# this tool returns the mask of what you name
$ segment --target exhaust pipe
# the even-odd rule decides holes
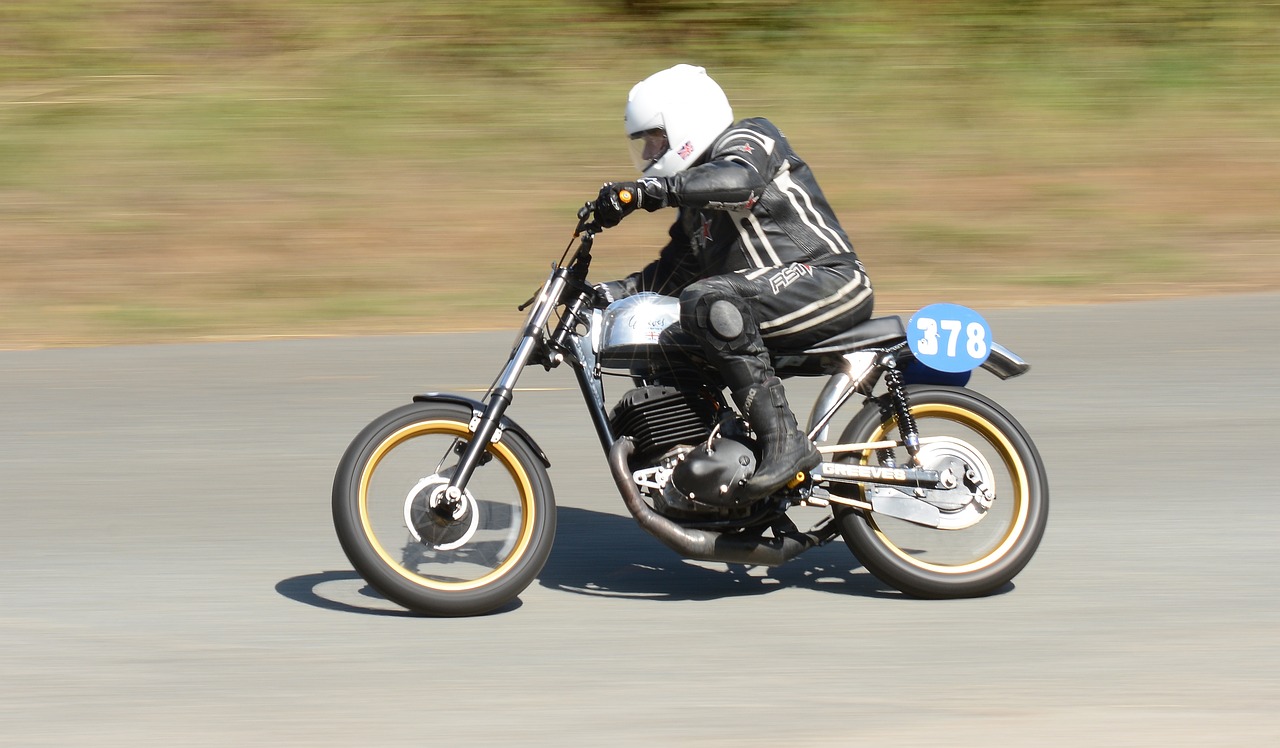
[[[830,540],[837,533],[832,522],[814,531],[790,534],[783,537],[765,538],[757,537],[747,538],[706,530],[687,528],[656,512],[642,499],[630,471],[628,460],[634,449],[634,444],[630,437],[623,437],[615,441],[609,452],[609,466],[625,505],[641,527],[681,556],[695,560],[766,566],[779,566],[807,550]]]

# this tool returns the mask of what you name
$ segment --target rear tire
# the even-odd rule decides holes
[[[366,581],[388,599],[411,610],[434,616],[469,616],[491,612],[517,597],[537,577],[549,555],[555,534],[556,514],[551,483],[534,449],[511,429],[486,448],[486,455],[468,483],[461,519],[441,519],[433,511],[459,458],[458,445],[470,439],[471,409],[454,403],[424,402],[403,406],[376,419],[355,438],[340,461],[333,487],[332,508],[336,533],[350,562]]]
[[[860,509],[840,509],[836,516],[840,531],[851,551],[873,575],[904,593],[921,598],[963,598],[992,594],[1013,579],[1029,563],[1045,531],[1048,513],[1048,486],[1044,466],[1035,445],[1020,424],[998,404],[968,389],[931,386],[908,387],[911,409],[922,439],[950,434],[974,448],[989,465],[996,494],[990,509],[974,526],[958,530],[943,530],[917,525]],[[858,413],[842,435],[841,443],[863,443],[898,438],[896,417],[885,418],[874,401]],[[864,464],[880,465],[878,452],[864,452],[859,460]],[[893,451],[899,465],[906,464],[906,451],[900,448]]]

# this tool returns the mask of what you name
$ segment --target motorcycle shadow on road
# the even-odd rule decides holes
[[[840,539],[808,551],[784,565],[771,568],[684,560],[639,528],[631,517],[560,505],[557,510],[557,532],[552,552],[537,581],[544,588],[591,596],[663,601],[700,601],[764,594],[780,589],[796,588],[870,598],[910,599],[876,579],[862,567]],[[291,600],[322,609],[377,616],[421,617],[386,600],[353,570],[309,573],[281,580],[274,586],[277,593]],[[486,615],[508,613],[522,606],[518,598]],[[995,594],[1012,591],[1012,583]]]
[[[422,614],[404,609],[388,601],[378,592],[366,583],[355,570],[329,571],[300,575],[282,580],[274,586],[277,593],[291,600],[322,609],[379,616],[400,617],[428,617]],[[489,613],[489,615],[510,612],[520,607],[522,603],[517,599]]]
[[[903,598],[864,570],[840,539],[808,551],[782,566],[769,568],[684,560],[638,527],[632,518],[572,507],[559,506],[555,547],[538,580],[542,586],[584,595],[667,601],[693,601],[761,594],[784,588],[800,588],[866,597]]]

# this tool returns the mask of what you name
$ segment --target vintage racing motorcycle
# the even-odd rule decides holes
[[[965,307],[943,304],[927,306],[904,325],[898,316],[872,318],[809,350],[774,352],[773,363],[779,377],[826,376],[807,427],[825,462],[766,499],[744,502],[736,491],[754,471],[758,455],[749,424],[734,410],[695,341],[679,330],[678,300],[645,292],[604,306],[600,292],[587,281],[592,245],[599,230],[587,205],[580,212],[575,237],[533,300],[505,367],[482,400],[428,392],[374,420],[356,436],[340,461],[333,488],[333,516],[340,543],[354,567],[381,595],[411,610],[438,616],[477,615],[497,609],[517,596],[538,576],[552,549],[557,517],[547,457],[527,431],[505,415],[522,370],[531,365],[572,368],[625,506],[641,527],[686,559],[775,567],[840,535],[864,568],[899,591],[922,598],[974,597],[998,591],[1026,566],[1039,544],[1047,522],[1048,486],[1042,459],[1024,428],[997,403],[961,385],[978,366],[1003,379],[1025,373],[1030,366],[993,340],[985,320]],[[822,507],[821,522],[802,531],[787,513],[802,507]],[[628,388],[610,407],[603,384],[605,375],[620,375]],[[851,413],[837,439],[828,441],[831,426],[841,412]]]

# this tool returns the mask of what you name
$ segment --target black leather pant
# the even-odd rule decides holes
[[[834,255],[819,261],[735,272],[704,279],[688,286],[680,295],[681,327],[695,337],[718,369],[731,391],[762,383],[774,375],[770,352],[796,352],[813,346],[872,316],[873,292],[860,262],[845,255]]]

